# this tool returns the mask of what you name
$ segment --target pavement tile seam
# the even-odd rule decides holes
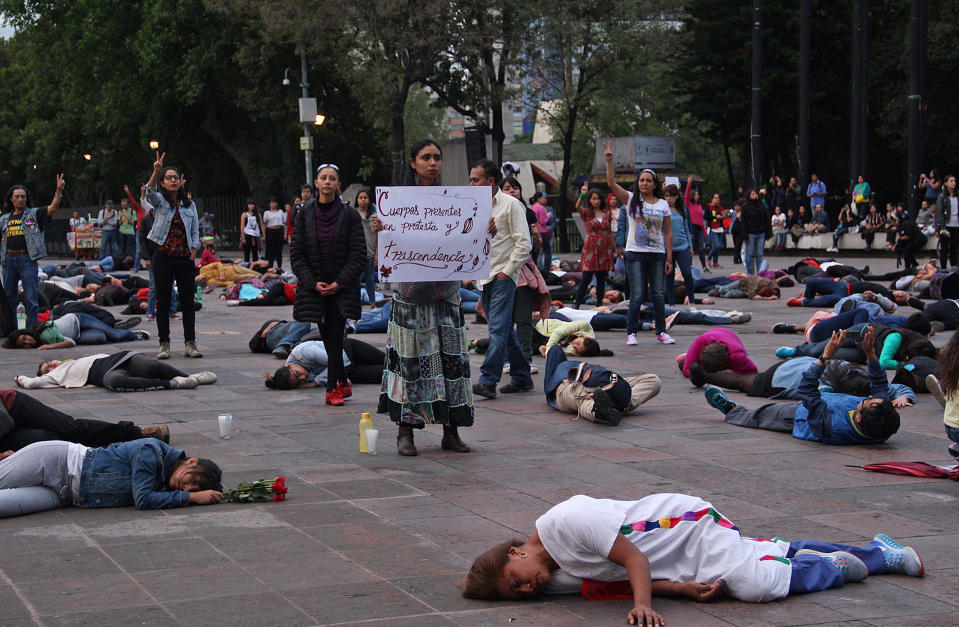
[[[29,600],[21,588],[12,581],[3,570],[2,566],[0,566],[0,580],[10,588],[29,613],[32,620],[38,624],[41,624],[39,620],[40,615],[36,608]]]

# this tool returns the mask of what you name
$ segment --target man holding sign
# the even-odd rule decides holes
[[[496,183],[500,168],[490,160],[481,160],[471,169],[469,177],[471,186],[490,186],[493,199],[493,219],[496,226],[491,245],[489,278],[478,282],[482,289],[482,303],[488,320],[490,344],[482,366],[479,382],[473,385],[473,394],[493,398],[497,396],[496,386],[501,377],[504,363],[509,358],[511,382],[499,390],[504,393],[524,392],[533,390],[529,363],[524,356],[513,327],[513,311],[517,280],[520,269],[529,255],[532,245],[525,216],[525,208],[519,200],[501,191]]]

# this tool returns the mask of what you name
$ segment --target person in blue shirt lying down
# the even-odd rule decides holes
[[[731,400],[717,387],[708,386],[705,391],[707,402],[724,413],[726,422],[740,426],[792,433],[793,437],[830,444],[874,444],[883,442],[899,430],[900,418],[889,397],[890,393],[884,370],[879,364],[875,349],[875,336],[873,328],[868,326],[862,340],[862,349],[867,359],[867,371],[871,386],[871,395],[867,397],[820,391],[819,383],[827,362],[840,347],[845,338],[845,331],[836,332],[827,345],[821,358],[812,364],[802,377],[798,392],[801,401],[770,404],[751,410],[737,404]]]

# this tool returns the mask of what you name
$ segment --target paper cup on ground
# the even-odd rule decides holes
[[[379,430],[375,429],[366,429],[365,434],[367,445],[368,453],[375,455],[376,453],[376,448]]]
[[[222,438],[227,439],[231,438],[232,434],[232,414],[220,414],[218,417],[219,430]]]

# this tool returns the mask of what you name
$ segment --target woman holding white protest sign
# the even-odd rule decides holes
[[[444,432],[441,444],[443,449],[469,453],[470,449],[460,438],[457,427],[473,426],[473,410],[469,362],[464,320],[460,305],[459,280],[392,284],[394,295],[387,332],[386,349],[387,354],[378,411],[389,414],[392,421],[398,424],[397,444],[398,454],[405,456],[417,456],[412,429],[422,429],[428,424],[442,424]],[[413,145],[410,152],[407,184],[423,186],[438,185],[443,153],[435,141],[424,138]],[[375,216],[371,220],[371,231],[378,232],[384,228],[379,218]]]

